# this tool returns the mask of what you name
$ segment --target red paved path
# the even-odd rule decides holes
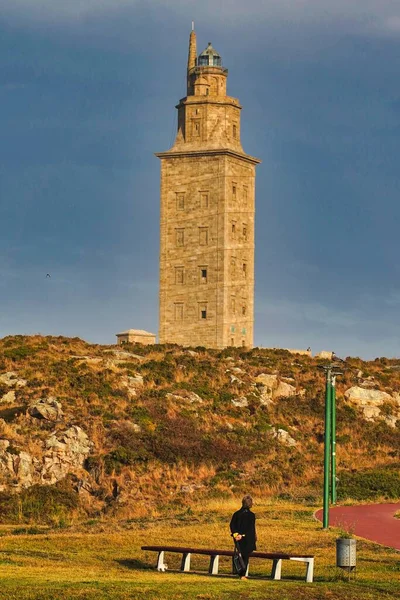
[[[329,513],[329,524],[333,526],[340,527],[345,530],[350,530],[356,535],[374,542],[400,550],[400,519],[394,518],[394,514],[400,510],[400,503],[392,504],[380,504],[355,506],[331,507]],[[315,515],[318,520],[322,521],[322,510],[318,510]]]

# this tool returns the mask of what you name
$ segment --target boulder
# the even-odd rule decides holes
[[[292,385],[291,384],[280,381],[277,388],[274,392],[274,398],[286,397],[295,396],[296,394],[296,388]]]
[[[26,386],[27,382],[25,379],[18,378],[18,374],[15,372],[7,372],[1,375],[0,376],[0,383],[2,383],[10,387],[14,387],[18,388]]]
[[[145,357],[136,354],[124,351],[116,350],[114,350],[113,353],[117,358],[122,360],[126,362],[128,360],[134,359],[139,361],[143,361]]]
[[[392,396],[386,392],[383,392],[379,390],[370,389],[366,389],[358,386],[354,386],[346,390],[344,394],[347,400],[352,401],[362,406],[381,406],[385,402],[393,400]]]
[[[199,404],[203,403],[203,399],[195,393],[191,391],[183,389],[184,390],[178,390],[174,393],[167,393],[166,397],[173,400],[177,401],[181,401],[183,400],[191,404],[195,404],[195,403]]]
[[[58,421],[62,419],[63,415],[62,407],[61,403],[57,401],[54,397],[50,397],[46,399],[39,399],[32,405],[28,409],[28,414],[35,418],[47,420],[52,421]]]
[[[14,390],[10,390],[10,391],[3,395],[0,400],[1,403],[10,404],[14,404],[16,400],[16,393]]]
[[[231,371],[235,373],[242,374],[244,373],[244,370],[239,367],[233,367],[229,370],[228,368],[226,371],[227,372]]]
[[[364,418],[369,421],[370,421],[374,420],[380,416],[381,412],[379,407],[377,406],[362,406]]]
[[[261,405],[265,406],[269,406],[274,403],[273,402],[273,392],[272,388],[266,386],[262,386],[260,389],[260,395],[259,400]]]
[[[231,384],[243,385],[245,383],[242,380],[235,376],[236,375],[231,374],[230,376],[230,380]]]
[[[292,447],[296,446],[297,444],[296,440],[294,440],[286,430],[278,428],[279,429],[273,429],[272,432],[273,437],[277,439],[280,442],[287,446]]]
[[[247,398],[243,396],[235,399],[232,399],[231,402],[235,407],[239,407],[242,408],[247,407],[249,403],[248,402]]]
[[[277,374],[268,374],[262,373],[255,378],[256,384],[261,384],[260,389],[260,403],[264,405],[268,405],[276,399],[284,397],[288,397],[298,395],[304,396],[304,390],[297,391],[296,387],[287,382],[288,381],[294,382],[293,378],[284,378],[280,379]]]
[[[20,452],[18,456],[14,458],[14,470],[18,479],[19,483],[21,487],[30,487],[34,483],[33,476],[34,467],[33,462],[33,458],[29,453],[25,452]]]
[[[204,485],[200,484],[184,484],[186,485],[181,485],[180,492],[181,490],[181,493],[191,494],[200,489],[204,488]]]
[[[104,358],[100,357],[96,357],[81,355],[71,355],[70,358],[78,359],[82,361],[84,361],[90,364],[98,364],[102,362]]]
[[[256,383],[262,384],[264,386],[272,388],[270,389],[277,387],[278,383],[278,375],[274,374],[269,374],[261,373],[255,379]]]

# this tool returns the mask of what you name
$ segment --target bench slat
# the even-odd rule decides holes
[[[142,550],[161,552],[160,551],[172,552],[186,554],[200,554],[212,556],[216,555],[229,556],[233,556],[234,551],[230,550],[223,550],[199,548],[164,546],[141,546]],[[314,555],[300,554],[276,553],[270,553],[254,551],[250,556],[255,558],[278,559],[295,559],[293,558],[302,559],[309,559],[314,558]]]

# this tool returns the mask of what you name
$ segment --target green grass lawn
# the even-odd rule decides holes
[[[179,514],[161,519],[126,523],[91,523],[59,532],[47,531],[38,535],[13,535],[10,528],[3,528],[0,543],[0,599],[14,600],[125,599],[196,599],[200,600],[237,599],[317,600],[324,598],[350,600],[400,598],[400,553],[362,540],[357,543],[357,579],[348,582],[335,566],[335,530],[323,532],[320,524],[313,519],[314,508],[284,503],[257,503],[253,510],[257,513],[258,544],[259,550],[310,553],[316,555],[315,581],[312,585],[304,582],[305,564],[284,562],[282,572],[283,580],[279,582],[259,578],[270,574],[271,561],[252,560],[250,572],[256,578],[244,582],[230,576],[230,559],[221,560],[222,575],[218,577],[199,574],[182,574],[171,571],[179,567],[180,556],[171,554],[165,558],[169,568],[165,574],[154,571],[156,553],[145,553],[140,550],[141,545],[168,543],[172,545],[192,545],[202,547],[231,548],[228,526],[230,515],[237,506],[229,502],[216,502]],[[192,566],[197,572],[208,567],[207,557],[192,556]]]

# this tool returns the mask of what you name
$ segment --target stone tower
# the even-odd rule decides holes
[[[223,348],[229,346],[253,347],[254,303],[254,227],[255,205],[255,166],[261,161],[244,153],[240,138],[240,105],[238,99],[226,95],[227,69],[222,66],[222,59],[210,44],[197,58],[196,35],[193,30],[190,35],[187,74],[187,96],[178,103],[178,129],[175,143],[170,150],[156,154],[161,160],[161,237],[160,260],[160,343],[175,343],[187,346],[203,346],[211,348]]]

